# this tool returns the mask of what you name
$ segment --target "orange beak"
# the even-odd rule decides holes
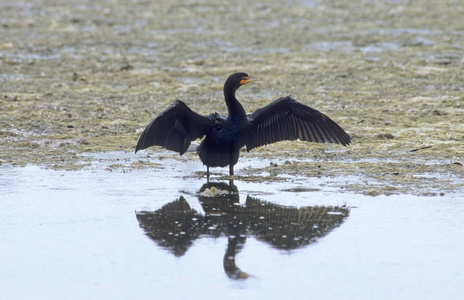
[[[261,78],[257,77],[243,77],[241,81],[240,82],[241,85],[244,85],[250,82],[261,80]]]

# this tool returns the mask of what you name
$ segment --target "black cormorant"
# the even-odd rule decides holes
[[[207,175],[209,179],[209,167],[222,167],[229,166],[229,174],[234,176],[234,165],[238,162],[240,149],[246,145],[247,152],[260,146],[285,140],[301,140],[322,143],[326,142],[340,144],[345,146],[350,144],[350,137],[342,128],[328,117],[320,112],[298,102],[289,96],[280,98],[248,115],[235,96],[236,90],[243,85],[260,79],[251,77],[245,73],[236,73],[229,76],[224,85],[224,96],[228,111],[228,116],[222,116],[216,113],[205,116],[195,113],[184,102],[177,100],[150,122],[143,132],[138,141],[135,152],[156,145],[184,154],[193,140],[205,137],[197,149],[198,154],[203,164],[207,166]]]

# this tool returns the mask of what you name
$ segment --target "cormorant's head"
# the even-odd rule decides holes
[[[232,90],[235,92],[239,87],[248,83],[254,81],[260,80],[262,78],[251,77],[246,73],[235,73],[229,76],[225,83],[224,88],[226,90]]]

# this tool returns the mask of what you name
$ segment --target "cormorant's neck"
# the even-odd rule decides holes
[[[246,113],[243,107],[235,97],[235,93],[236,89],[230,89],[224,88],[224,95],[226,104],[228,108],[229,116],[231,115],[238,116],[236,115],[241,115],[246,116]]]

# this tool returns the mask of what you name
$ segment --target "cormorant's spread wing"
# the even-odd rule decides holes
[[[179,152],[181,155],[186,152],[191,142],[196,139],[203,137],[214,122],[209,118],[193,112],[183,101],[176,100],[169,107],[150,122],[143,132],[138,141],[135,152],[156,145],[160,146],[173,151]]]
[[[253,112],[248,118],[252,125],[251,131],[246,142],[247,151],[260,146],[284,140],[294,140],[299,139],[303,141],[307,141],[323,143],[325,142],[346,145],[350,144],[350,137],[342,128],[328,117],[320,112],[314,109],[300,103],[288,96],[278,99],[266,106]]]

